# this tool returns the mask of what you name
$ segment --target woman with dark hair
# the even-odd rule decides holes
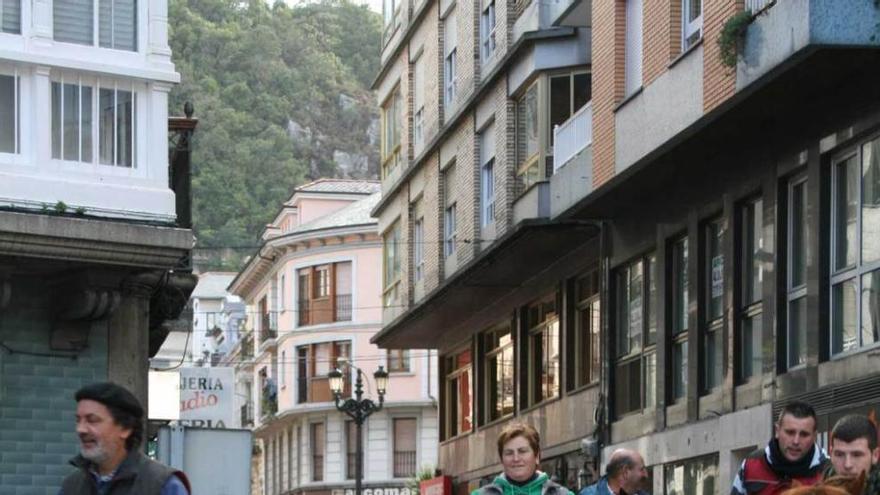
[[[540,456],[540,438],[538,432],[530,425],[524,423],[512,422],[503,429],[497,440],[498,452],[503,468],[503,473],[497,476],[493,482],[474,491],[472,495],[574,495],[568,489],[550,480],[547,474],[539,470]]]

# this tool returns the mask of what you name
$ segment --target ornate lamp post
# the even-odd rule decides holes
[[[343,399],[342,394],[344,383],[343,374],[339,369],[335,369],[328,373],[330,388],[334,396],[336,408],[351,418],[356,426],[356,460],[355,495],[361,495],[361,489],[363,473],[363,458],[362,425],[369,416],[382,408],[388,380],[388,373],[381,365],[374,373],[378,396],[378,404],[367,398],[363,398],[363,373],[361,369],[352,365],[357,372],[354,397]]]

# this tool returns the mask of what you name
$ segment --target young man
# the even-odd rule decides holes
[[[70,461],[78,469],[65,478],[59,495],[90,495],[96,493],[107,495],[135,494],[140,495],[190,495],[188,480],[184,473],[147,458],[139,449],[143,436],[144,409],[135,396],[123,387],[112,383],[98,383],[83,387],[74,395],[77,402],[76,430],[80,443],[80,454]]]
[[[878,445],[877,427],[868,417],[861,415],[847,415],[840,419],[835,425],[832,430],[830,442],[831,467],[825,473],[826,479],[835,476],[841,476],[849,478],[857,478],[862,472],[866,474],[864,494],[880,494],[880,449]]]
[[[812,485],[821,480],[828,458],[816,443],[817,425],[815,412],[811,406],[802,402],[796,401],[790,403],[783,408],[775,425],[774,437],[763,450],[758,450],[748,456],[742,465],[733,483],[731,495],[757,494],[764,495],[775,495],[789,488],[795,479],[802,485]]]
[[[582,489],[579,495],[633,495],[640,494],[642,485],[647,478],[647,472],[642,456],[636,451],[625,449],[618,449],[612,453],[606,466],[606,474],[595,483]]]

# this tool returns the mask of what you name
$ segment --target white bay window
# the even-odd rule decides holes
[[[21,34],[21,0],[0,0],[0,32],[12,34]]]
[[[52,82],[51,98],[52,116],[52,159],[133,168],[135,164],[136,135],[135,131],[137,100],[135,86],[99,81],[92,82],[78,78],[71,82],[63,78]]]
[[[137,51],[137,0],[54,0],[53,7],[54,40],[58,41],[131,51]]]

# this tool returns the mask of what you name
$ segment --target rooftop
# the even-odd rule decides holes
[[[236,272],[206,272],[198,275],[199,280],[191,296],[193,298],[213,298],[220,299],[225,297],[228,293],[226,289],[236,276]]]
[[[371,211],[379,201],[381,197],[381,193],[375,192],[365,198],[354,202],[334,212],[298,226],[285,233],[284,235],[293,235],[313,231],[331,228],[371,224],[377,222],[376,218],[371,217]],[[376,188],[378,191],[378,183]]]
[[[322,178],[295,188],[295,193],[302,192],[334,193],[353,194],[372,194],[380,191],[380,181],[364,180],[340,179]]]

